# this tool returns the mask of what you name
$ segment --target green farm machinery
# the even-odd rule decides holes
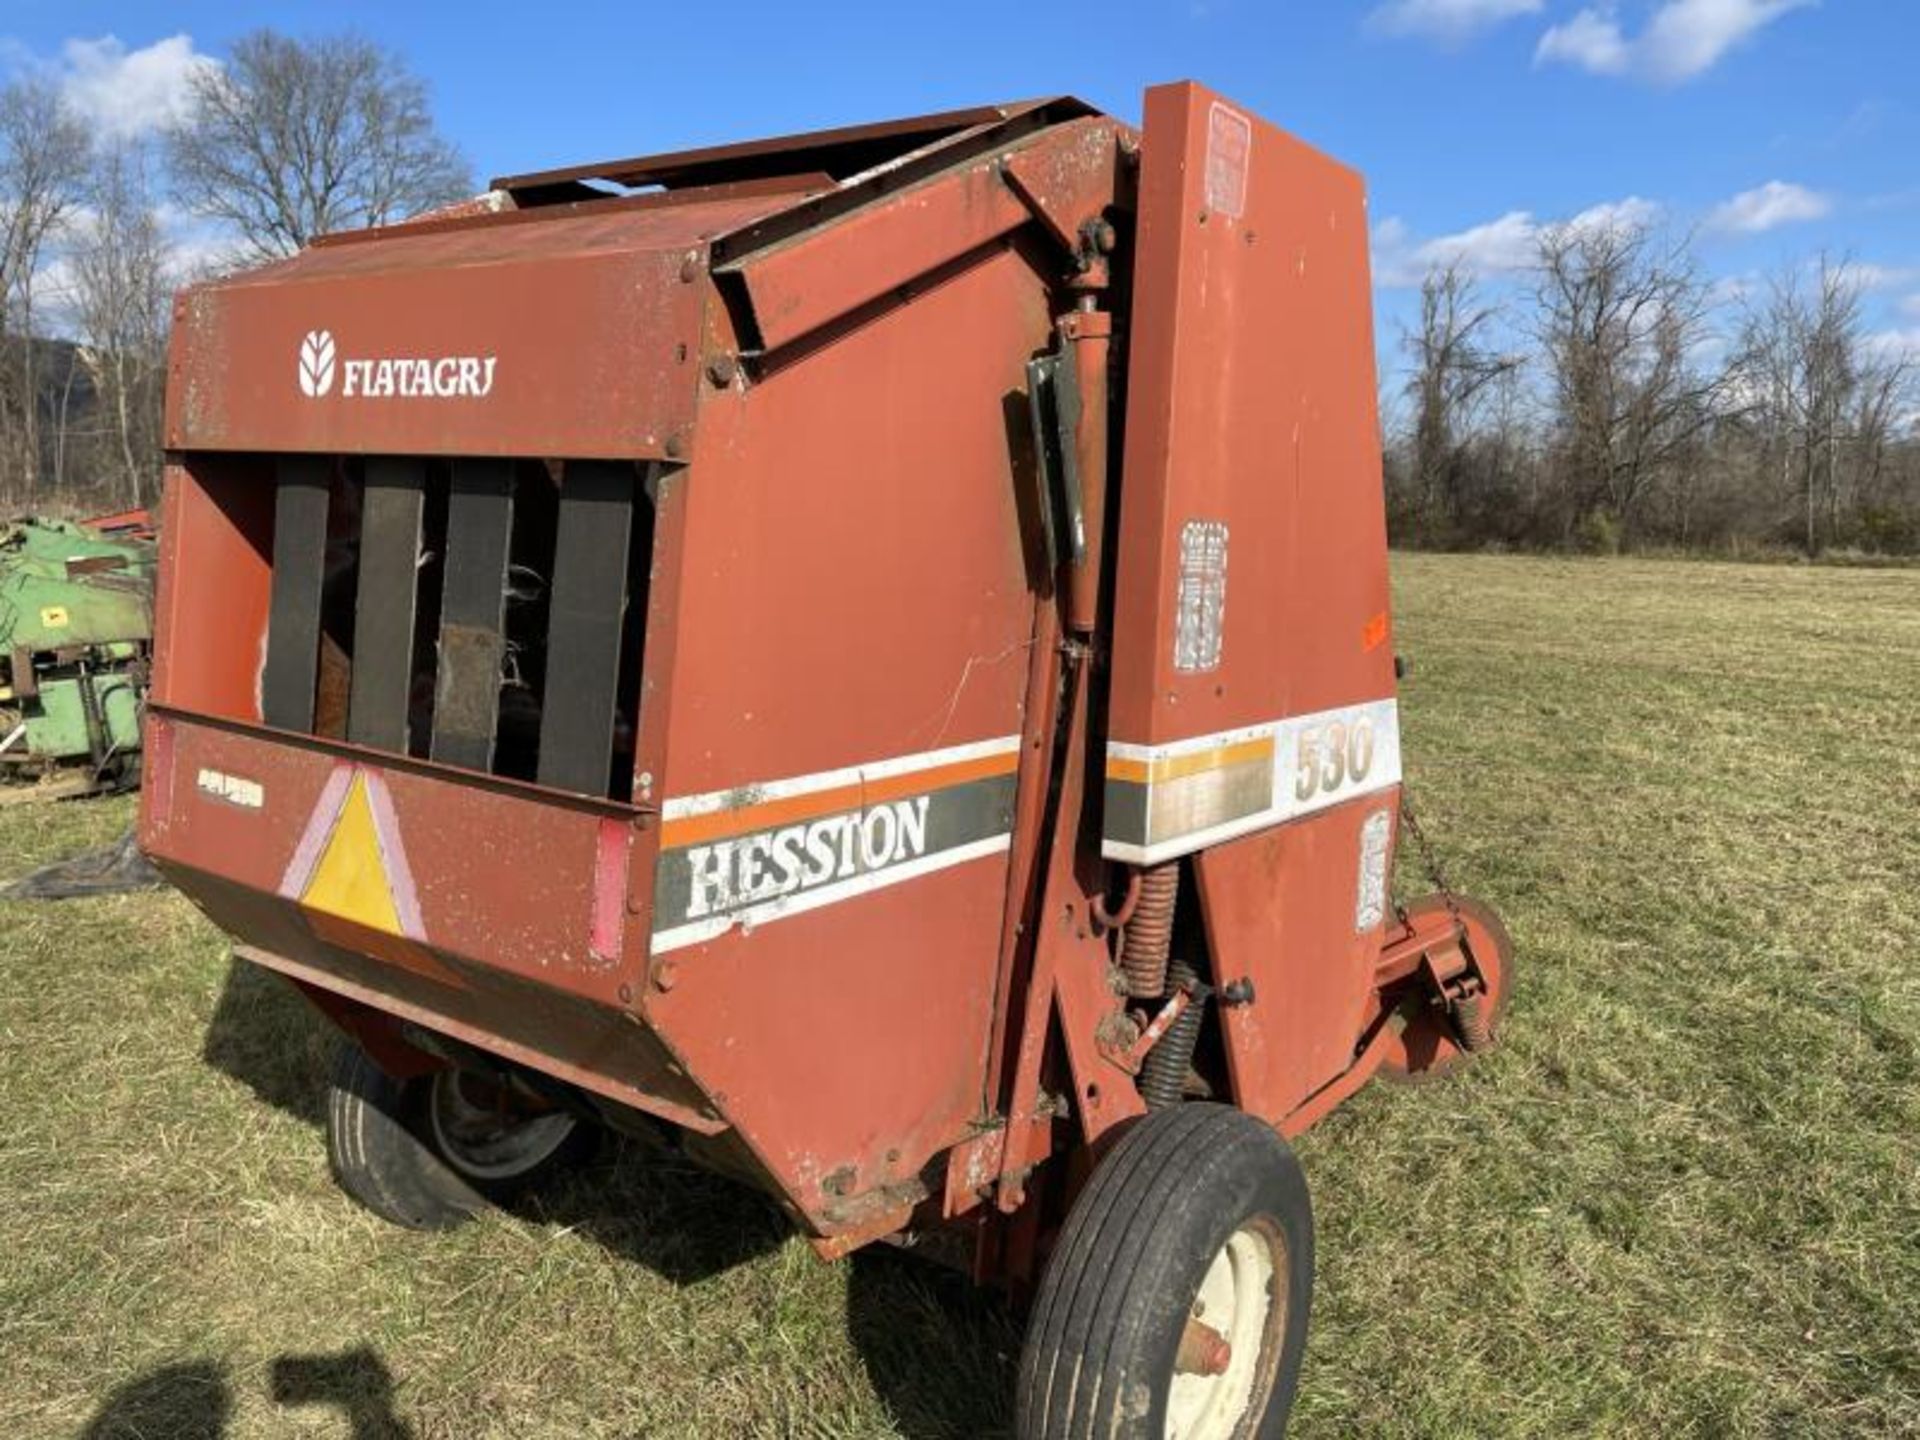
[[[86,524],[47,519],[24,519],[0,526],[0,781],[0,803],[86,794],[129,787],[138,782],[143,708],[151,650],[155,546],[145,526]]]

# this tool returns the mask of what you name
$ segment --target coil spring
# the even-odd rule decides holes
[[[1161,996],[1167,989],[1168,962],[1179,881],[1179,868],[1177,860],[1142,871],[1139,894],[1124,930],[1119,963],[1128,997],[1151,999]]]
[[[1489,1049],[1493,1042],[1491,1025],[1486,1017],[1483,998],[1477,994],[1459,998],[1453,1005],[1453,1020],[1462,1048],[1469,1053],[1477,1053]]]
[[[1204,1019],[1206,993],[1199,987],[1197,974],[1183,961],[1174,961],[1169,968],[1169,995],[1180,989],[1189,989],[1193,997],[1189,1005],[1168,1028],[1142,1061],[1137,1086],[1149,1110],[1167,1108],[1181,1101]]]

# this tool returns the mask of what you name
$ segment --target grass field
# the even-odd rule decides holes
[[[1294,1433],[1301,1436],[1920,1435],[1920,576],[1913,572],[1399,556],[1396,581],[1409,775],[1458,881],[1506,914],[1525,966],[1501,1051],[1456,1081],[1417,1089],[1372,1086],[1302,1143],[1319,1221],[1320,1286]],[[0,1435],[13,1436],[941,1436],[1003,1433],[1019,1331],[997,1303],[891,1254],[825,1267],[755,1199],[719,1181],[620,1151],[537,1211],[430,1238],[393,1231],[350,1206],[329,1184],[316,1121],[327,1039],[295,1000],[226,960],[221,939],[178,898],[147,896],[10,907],[0,989],[0,1214]],[[12,814],[0,874],[109,838],[129,819],[125,803]]]

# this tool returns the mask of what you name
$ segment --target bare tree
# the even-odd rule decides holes
[[[1764,301],[1746,314],[1734,369],[1749,414],[1762,438],[1766,466],[1778,479],[1778,494],[1797,511],[1796,527],[1806,554],[1815,555],[1842,535],[1845,515],[1854,512],[1861,494],[1877,485],[1909,386],[1905,359],[1874,354],[1865,336],[1862,286],[1851,268],[1822,256],[1812,274],[1804,264],[1788,267],[1772,279]]]
[[[102,152],[95,173],[90,217],[79,231],[72,255],[74,314],[99,405],[104,408],[109,449],[104,468],[130,507],[141,504],[157,487],[169,293],[172,281],[171,253],[152,200],[146,154],[124,144]]]
[[[1406,388],[1413,407],[1410,459],[1416,508],[1425,524],[1450,529],[1460,520],[1470,470],[1467,448],[1483,404],[1495,383],[1515,370],[1519,362],[1488,347],[1488,333],[1499,319],[1496,306],[1481,303],[1472,279],[1458,262],[1435,267],[1422,280],[1419,323],[1404,339],[1414,364]]]
[[[88,136],[51,84],[39,79],[20,79],[0,88],[0,429],[4,429],[4,470],[21,482],[29,499],[37,489],[41,472],[40,389],[34,330],[36,290],[49,243],[79,201],[90,149]]]
[[[471,193],[470,171],[460,153],[434,128],[424,85],[394,53],[357,36],[302,41],[262,29],[236,40],[225,67],[203,69],[191,80],[191,102],[185,119],[167,133],[168,160],[183,204],[204,217],[234,227],[255,260],[290,255],[320,233],[389,223]]]
[[[1697,352],[1710,333],[1711,297],[1683,245],[1663,250],[1643,225],[1610,224],[1554,227],[1542,234],[1535,296],[1537,333],[1549,371],[1554,451],[1569,490],[1568,525],[1590,524],[1609,531],[1617,544],[1629,543],[1653,488],[1683,460],[1714,419],[1725,377],[1703,371]]]
[[[1580,224],[1546,232],[1527,320],[1508,327],[1498,298],[1484,302],[1461,273],[1443,268],[1428,274],[1404,342],[1408,360],[1385,449],[1389,525],[1396,544],[1616,548],[1651,542],[1734,553],[1788,542],[1814,555],[1836,545],[1876,554],[1920,554],[1920,368],[1899,332],[1874,333],[1874,309],[1855,269],[1825,259],[1795,262],[1747,302],[1727,359],[1718,357],[1718,314],[1735,303],[1701,281],[1684,240],[1668,245],[1640,229]]]

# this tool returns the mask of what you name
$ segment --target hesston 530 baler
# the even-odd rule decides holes
[[[256,962],[288,976],[347,1034],[328,1109],[331,1158],[347,1191],[402,1224],[444,1225],[565,1162],[596,1124],[665,1132],[689,1154],[762,1185],[829,1257],[883,1237],[920,1236],[1033,1298],[1017,1421],[1023,1435],[1258,1435],[1283,1427],[1304,1345],[1313,1256],[1307,1190],[1287,1143],[1378,1071],[1431,1072],[1490,1042],[1508,971],[1506,939],[1484,909],[1446,893],[1400,907],[1389,892],[1401,786],[1362,187],[1354,173],[1197,86],[1152,89],[1138,130],[1065,98],[514,177],[469,206],[374,232],[329,237],[287,262],[184,292],[176,313],[158,634],[141,836],[152,857]]]

